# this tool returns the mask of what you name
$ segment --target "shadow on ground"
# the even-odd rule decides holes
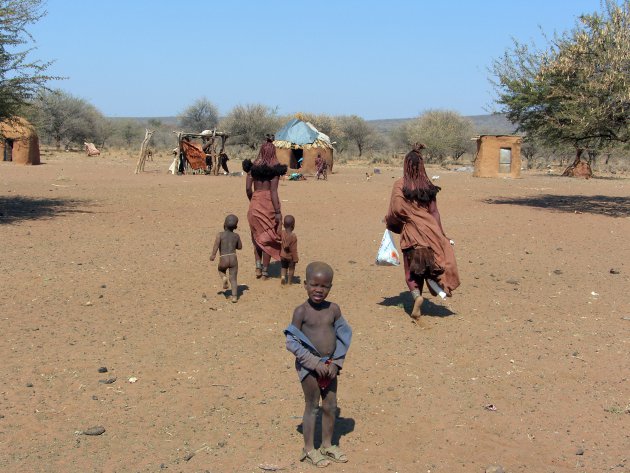
[[[340,415],[342,409],[337,408],[336,418],[333,435],[332,442],[333,445],[339,445],[341,437],[354,431],[355,425],[355,420],[351,418],[345,418]],[[315,426],[315,447],[317,448],[321,443],[321,417],[322,411],[320,407],[317,416]],[[297,431],[301,434],[303,434],[303,425],[300,423],[297,427]]]
[[[510,205],[516,205],[542,208],[560,212],[579,213],[587,213],[603,215],[614,217],[626,217],[630,216],[630,197],[621,197],[598,195],[587,196],[585,195],[556,195],[547,194],[538,196],[526,197],[502,198],[487,199],[482,202],[489,204]]]
[[[243,285],[239,284],[237,288],[237,293],[239,297],[242,297],[246,291],[250,289],[248,285]],[[230,299],[232,295],[232,291],[231,289],[227,289],[225,290],[220,291],[216,294],[223,294],[226,299]]]
[[[399,307],[405,311],[409,316],[413,308],[413,304],[414,300],[409,291],[405,291],[400,293],[398,296],[386,297],[380,302],[377,304],[388,307]],[[436,304],[426,298],[425,298],[421,306],[421,312],[423,315],[437,317],[445,317],[456,314],[444,306]]]
[[[67,199],[41,198],[15,195],[13,196],[0,196],[0,224],[10,224],[28,220],[47,219],[71,213],[91,213],[93,212],[78,209],[88,203],[83,200]]]

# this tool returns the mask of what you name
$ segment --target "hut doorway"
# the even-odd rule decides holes
[[[13,159],[12,155],[13,153],[13,148],[14,140],[10,139],[5,139],[4,153],[3,160],[6,161],[12,161]]]
[[[511,167],[512,157],[511,148],[500,148],[499,165],[499,173],[504,174],[509,174],[511,171]]]
[[[298,169],[302,167],[303,159],[303,149],[292,149],[291,152],[290,162],[289,167],[292,169]]]

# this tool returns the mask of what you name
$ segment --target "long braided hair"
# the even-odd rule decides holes
[[[421,143],[415,143],[412,150],[405,156],[404,161],[403,185],[402,189],[404,197],[408,200],[414,200],[422,204],[426,204],[435,199],[437,194],[442,189],[434,185],[427,176],[421,151],[426,146]]]
[[[242,165],[244,171],[251,174],[256,180],[270,180],[277,176],[285,175],[287,171],[287,166],[279,163],[276,153],[276,149],[273,143],[274,139],[273,135],[267,135],[265,142],[261,146],[260,150],[257,157],[253,162],[248,159],[244,160]]]
[[[279,164],[276,153],[276,149],[273,143],[273,141],[269,136],[261,146],[258,156],[252,165],[257,166],[274,166]]]

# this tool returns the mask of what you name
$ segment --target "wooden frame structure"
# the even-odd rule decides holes
[[[208,138],[211,142],[210,153],[206,153],[206,157],[210,159],[212,166],[210,173],[216,176],[219,172],[220,156],[225,150],[225,146],[226,142],[229,137],[229,133],[218,131],[215,128],[208,133],[193,133],[177,131],[172,132],[177,134],[177,144],[176,153],[178,161],[178,169],[181,160],[185,158],[181,143],[184,138],[192,138],[201,139]],[[219,144],[220,139],[220,148],[217,152],[217,147]]]

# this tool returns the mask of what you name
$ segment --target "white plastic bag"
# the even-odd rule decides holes
[[[385,230],[378,252],[376,259],[376,264],[384,266],[396,266],[400,265],[400,257],[392,239],[391,234],[389,230]]]

